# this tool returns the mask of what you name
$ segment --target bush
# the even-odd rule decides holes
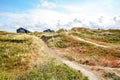
[[[120,80],[120,77],[118,76],[114,73],[113,73],[107,72],[109,73],[105,73],[102,75],[106,78],[114,80]]]
[[[52,61],[43,65],[41,65],[39,69],[33,70],[23,75],[17,77],[17,80],[88,80],[88,78],[83,76],[79,71],[74,70],[71,68],[70,68],[64,64],[57,64]]]
[[[0,71],[0,80],[14,80],[14,76],[11,75],[4,72]]]

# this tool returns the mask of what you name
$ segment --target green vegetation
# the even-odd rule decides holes
[[[119,75],[118,77],[115,73],[107,72],[109,73],[104,73],[103,76],[104,77],[107,79],[115,80],[119,80],[120,79]]]
[[[62,64],[58,62],[57,63],[53,61],[50,61],[50,62],[40,65],[41,66],[37,69],[35,69],[28,71],[27,72],[16,76],[17,75],[11,75],[6,73],[0,72],[0,79],[3,80],[88,80],[88,78],[83,76],[81,73],[81,72],[74,70],[71,68],[70,68],[64,64]]]
[[[62,33],[63,31],[63,33],[67,31],[68,30],[66,30],[62,28],[63,29],[60,29],[56,32],[58,33]]]
[[[80,46],[71,47],[69,48],[65,48],[63,51],[61,48],[61,55],[65,55],[63,56],[72,61],[78,62],[77,63],[89,65],[95,66],[96,65],[108,67],[120,67],[119,64],[120,63],[116,63],[118,62],[114,60],[119,60],[120,51],[114,50],[116,49],[111,49],[98,47],[91,45],[92,46],[82,45],[80,43]],[[108,62],[109,60],[109,64]]]
[[[118,63],[115,61],[113,60],[119,60],[120,56],[120,52],[119,49],[113,48],[114,47],[110,48],[98,47],[98,46],[91,44],[81,41],[77,40],[70,36],[65,34],[66,33],[61,32],[63,33],[58,33],[60,34],[56,37],[51,37],[47,38],[46,43],[47,43],[49,47],[54,47],[54,48],[59,50],[60,48],[61,52],[61,55],[72,61],[74,61],[82,64],[93,65],[97,65],[111,67],[119,67]],[[83,29],[84,32],[85,30],[84,34],[92,35],[94,33],[90,31],[92,30],[87,31],[87,29]],[[80,34],[77,32],[73,34],[75,35],[77,35],[77,33]],[[108,63],[109,59],[110,61],[108,65]],[[79,35],[82,36],[85,38],[83,35]],[[93,31],[97,33],[99,32]],[[72,35],[73,33],[71,30]],[[112,58],[112,62],[111,60]]]
[[[43,49],[44,45],[38,37],[32,36],[35,34],[26,35],[28,34],[16,34],[4,33],[4,35],[1,31],[0,38],[0,80],[88,80],[88,78],[82,75],[82,73],[71,68],[64,64],[63,64],[55,59],[47,53],[45,49]],[[39,36],[38,33],[34,33],[38,36]],[[38,62],[40,64],[34,64]],[[36,54],[40,54],[38,55],[36,57]],[[41,33],[40,36],[41,38]]]
[[[120,30],[93,30],[87,29],[83,29],[80,31],[71,31],[71,35],[72,33],[73,35],[81,37],[86,39],[90,39],[98,41],[105,42],[113,44],[120,44]]]
[[[41,65],[39,69],[37,69],[30,71],[29,72],[24,74],[17,77],[17,80],[34,80],[32,79],[37,80],[88,80],[86,76],[85,78],[79,71],[74,70],[71,68],[70,68],[64,64],[58,64],[58,61],[57,64],[53,61],[48,62],[50,63],[46,63],[42,65]]]
[[[109,48],[100,47],[81,41],[77,40],[69,35],[73,35],[78,36],[85,39],[89,39],[106,43],[110,43],[115,45],[119,45],[120,43],[120,31],[118,30],[92,30],[83,28],[79,28],[75,29],[75,27],[73,30],[67,31],[63,29],[59,30],[55,33],[55,32],[52,33],[36,32],[28,34],[21,34],[11,33],[0,31],[0,80],[88,80],[88,78],[84,76],[81,72],[73,69],[64,64],[57,60],[50,54],[49,55],[49,50],[46,50],[46,42],[48,46],[60,51],[58,54],[72,61],[74,61],[78,63],[83,64],[95,66],[95,65],[99,66],[116,67],[114,68],[120,67],[119,62],[116,62],[119,60],[120,56],[120,52],[119,47],[115,47]],[[119,76],[115,74],[110,73],[106,73],[102,75],[107,79],[110,79],[119,80]]]
[[[48,40],[47,42],[49,47],[53,47],[56,46],[54,47],[65,48],[71,46],[71,41],[70,41],[67,39],[65,39],[67,38],[63,35],[64,36],[60,35],[59,36],[55,38],[55,37]]]
[[[17,37],[16,39],[17,35],[0,35],[0,65],[1,63],[0,68],[0,70],[5,71],[10,71],[14,69],[17,70],[15,69],[20,69],[18,70],[22,69],[23,65],[24,67],[28,67],[24,65],[27,65],[28,62],[26,61],[24,62],[20,61],[26,57],[26,56],[23,55],[30,52],[30,49],[32,49],[32,46],[30,46],[32,42],[31,43],[30,39],[23,36],[18,38]]]
[[[49,38],[49,40],[47,40],[47,43],[49,47],[53,47],[64,48],[70,47],[81,46],[92,46],[92,45],[87,43],[74,40],[72,37],[66,36],[65,34],[61,34],[56,37],[55,37],[51,38],[53,37]]]
[[[15,34],[13,33],[6,32],[4,31],[0,31],[0,35],[4,35],[11,34]]]

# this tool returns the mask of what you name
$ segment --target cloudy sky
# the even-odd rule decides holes
[[[10,31],[11,32],[15,32],[16,29],[20,27],[23,27],[28,29],[32,31],[41,31],[45,29],[51,28],[52,29],[57,30],[60,28],[62,28],[69,29],[73,27],[84,27],[96,29],[98,28],[107,29],[120,29],[120,0],[0,0],[0,30]]]

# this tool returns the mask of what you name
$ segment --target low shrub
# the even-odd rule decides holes
[[[108,79],[115,80],[120,80],[120,77],[118,76],[114,73],[108,72],[109,73],[104,73],[103,76],[104,77]]]
[[[88,78],[83,76],[81,73],[82,72],[80,72],[68,67],[67,65],[63,64],[57,64],[52,61],[43,65],[41,65],[39,69],[33,70],[27,73],[17,77],[17,80],[88,80]]]

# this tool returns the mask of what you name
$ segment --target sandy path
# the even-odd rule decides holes
[[[95,74],[90,71],[89,71],[85,69],[79,65],[78,65],[73,62],[63,59],[61,61],[70,67],[74,68],[72,69],[80,70],[81,71],[83,75],[87,76],[89,80],[98,80],[98,79]]]
[[[76,36],[71,35],[71,37],[72,37],[77,40],[81,41],[92,44],[96,46],[107,48],[110,46],[107,46],[99,44],[89,41],[86,40]]]
[[[58,60],[70,67],[76,70],[79,70],[83,75],[87,76],[89,80],[101,80],[99,79],[98,79],[94,73],[88,70],[87,70],[82,66],[77,64],[77,63],[70,61],[65,58],[64,59],[61,55],[60,56],[58,51],[57,53],[57,51],[53,49],[48,47],[45,42],[43,42],[44,46],[44,50],[45,48],[47,52],[51,55],[52,55]]]
[[[48,53],[51,55],[52,55],[58,60],[70,67],[81,72],[83,75],[87,76],[89,80],[107,80],[99,76],[101,75],[97,74],[95,74],[97,73],[91,70],[92,67],[98,69],[98,68],[102,69],[106,71],[106,70],[114,72],[116,75],[120,76],[120,74],[117,73],[113,70],[118,70],[116,71],[120,70],[120,68],[112,68],[106,67],[94,66],[90,66],[86,65],[78,64],[75,62],[69,60],[65,58],[61,55],[60,54],[62,53],[54,49],[48,47],[46,43],[44,42],[43,41],[44,48],[47,52]],[[100,47],[105,47],[106,48],[109,46],[100,45],[96,43],[88,41],[85,40],[78,37],[72,36],[73,37],[76,39],[78,39],[78,40],[86,42]]]
[[[48,53],[52,53],[52,56],[53,54],[56,58],[57,59],[61,61],[61,62],[74,69],[77,70],[81,71],[82,74],[88,77],[89,80],[101,80],[99,79],[98,79],[96,75],[90,71],[87,70],[80,65],[79,65],[76,63],[68,60],[60,56],[58,52],[56,50],[49,48],[46,46],[46,49],[50,52]]]

